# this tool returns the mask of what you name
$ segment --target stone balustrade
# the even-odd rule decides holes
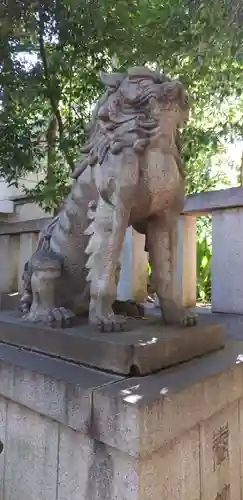
[[[196,307],[196,218],[208,214],[212,215],[212,244],[213,248],[212,267],[212,311],[243,314],[243,284],[242,280],[243,258],[243,235],[241,229],[243,225],[243,187],[196,194],[188,196],[185,201],[185,207],[179,225],[179,244],[178,265],[183,303],[186,307]],[[0,293],[13,293],[21,290],[22,282],[21,278],[24,265],[35,249],[39,232],[50,219],[45,217],[26,220],[27,211],[31,217],[32,211],[30,206],[25,213],[25,220],[18,220],[17,216],[10,218],[8,222],[0,222]],[[127,232],[120,260],[122,265],[120,280],[118,288],[118,296],[121,300],[132,299],[143,301],[147,294],[147,255],[144,250],[145,239],[130,227]]]
[[[35,250],[37,243],[39,232],[50,219],[42,218],[41,219],[37,219],[13,222],[6,222],[0,223],[0,293],[14,293],[21,290],[22,284],[22,275],[25,263]]]
[[[185,246],[184,250],[186,253],[181,265],[182,281],[182,287],[185,298],[189,297],[191,299],[184,305],[195,306],[196,300],[196,275],[195,271],[196,261],[196,218],[205,215],[212,215],[212,312],[243,314],[243,283],[242,279],[243,263],[243,187],[222,190],[191,195],[186,198],[184,212],[182,219],[184,219],[181,237],[181,244]],[[188,278],[192,272],[194,277]],[[193,268],[190,272],[191,266],[193,262]]]
[[[197,275],[196,264],[197,260],[196,237],[196,221],[199,216],[212,215],[212,308],[212,312],[235,313],[243,314],[243,283],[242,279],[243,263],[243,220],[243,187],[201,193],[188,196],[185,201],[185,207],[179,225],[179,243],[178,266],[181,288],[182,299],[185,307],[196,307],[196,287]],[[131,254],[136,251],[140,261],[136,263],[137,267],[142,267],[145,256],[134,249],[135,237],[133,232],[127,236],[122,255]],[[143,293],[147,286],[146,277],[142,283],[141,272],[139,278],[132,286],[138,295]],[[129,280],[134,279],[131,266],[132,258],[130,258],[123,273],[126,278],[126,289]],[[118,290],[123,290],[124,285],[122,281]]]

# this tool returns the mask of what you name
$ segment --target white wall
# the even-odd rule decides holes
[[[0,177],[0,214],[8,214],[7,221],[11,222],[15,222],[36,219],[46,217],[50,215],[40,208],[37,204],[28,202],[22,203],[15,203],[11,200],[25,194],[25,188],[29,189],[34,188],[39,181],[43,178],[43,173],[31,173],[24,178],[19,178],[19,185],[17,189],[15,186],[9,186],[4,179]]]

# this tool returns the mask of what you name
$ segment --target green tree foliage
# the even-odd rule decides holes
[[[101,92],[98,74],[101,69],[108,70],[115,66],[123,70],[130,64],[144,64],[155,65],[174,76],[178,76],[186,85],[193,99],[193,112],[191,121],[183,136],[183,153],[187,168],[187,192],[194,192],[215,187],[219,177],[212,177],[207,160],[222,147],[222,140],[226,137],[242,136],[243,108],[241,94],[243,75],[242,21],[243,17],[241,5],[228,0],[215,0],[213,7],[210,0],[118,0],[46,0],[39,2],[32,0],[4,0],[0,6],[0,90],[1,94],[0,125],[0,173],[8,182],[18,184],[20,178],[30,172],[44,172],[44,176],[35,189],[35,194],[39,201],[49,208],[54,207],[60,203],[66,191],[70,173],[78,156],[85,134],[85,123],[89,119],[90,107]]]

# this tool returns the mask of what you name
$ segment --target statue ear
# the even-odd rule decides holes
[[[115,90],[120,84],[124,77],[124,74],[120,73],[105,73],[101,71],[100,74],[100,80],[103,85],[107,87]]]

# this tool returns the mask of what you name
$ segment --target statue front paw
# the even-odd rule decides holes
[[[127,319],[123,316],[116,315],[112,313],[108,315],[100,315],[102,316],[94,315],[95,316],[90,315],[89,320],[90,324],[91,324],[97,327],[100,332],[112,332],[123,331],[125,326],[126,320]]]
[[[171,307],[169,307],[164,310],[163,311],[163,316],[167,324],[171,324],[171,325],[175,324],[187,327],[195,326],[197,323],[198,318],[196,314],[192,311],[182,308],[181,308],[174,305]]]
[[[198,318],[196,314],[190,311],[185,310],[187,311],[184,312],[184,316],[182,320],[182,325],[186,327],[193,326],[195,326],[197,324]]]
[[[56,308],[52,309],[50,313],[48,318],[48,322],[49,326],[54,327],[65,328],[71,326],[72,321],[75,316],[75,314],[70,310],[63,307],[58,307],[60,308]]]
[[[72,320],[75,316],[75,315],[72,311],[62,307],[50,309],[46,309],[39,306],[31,307],[30,311],[25,315],[23,317],[24,320],[35,323],[43,323],[48,326],[54,327],[65,328],[71,326]]]

